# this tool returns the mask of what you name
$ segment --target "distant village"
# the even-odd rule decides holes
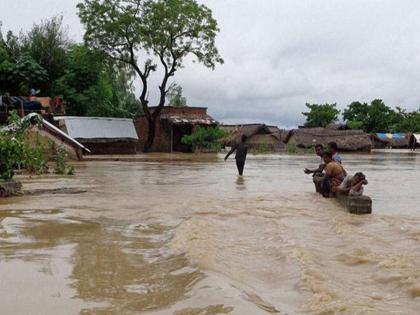
[[[300,127],[296,129],[288,130],[262,123],[227,125],[216,121],[207,111],[207,107],[171,106],[165,106],[159,116],[155,131],[155,139],[151,152],[173,152],[192,153],[194,149],[192,145],[184,143],[182,139],[185,135],[190,135],[199,127],[217,127],[225,132],[225,136],[220,140],[220,148],[231,147],[243,135],[247,136],[247,144],[251,151],[258,153],[284,152],[293,153],[305,152],[312,149],[316,144],[326,144],[333,141],[338,144],[339,150],[347,152],[369,152],[373,149],[384,149],[388,148],[401,149],[415,148],[420,142],[420,135],[395,133],[391,134],[379,133],[369,134],[361,130],[352,130],[343,124],[331,124],[324,128],[317,128]],[[80,160],[87,155],[110,155],[137,154],[143,152],[144,143],[147,136],[147,122],[144,116],[139,115],[133,119],[105,117],[88,117],[66,116],[65,101],[60,97],[31,97],[1,96],[0,101],[0,124],[6,125],[10,111],[16,111],[21,118],[37,116],[41,118],[41,123],[34,123],[29,130],[28,138],[32,145],[41,145],[51,141],[65,149],[69,157],[75,160]]]

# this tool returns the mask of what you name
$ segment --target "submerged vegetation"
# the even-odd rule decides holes
[[[54,158],[55,162],[55,168],[54,172],[57,174],[64,175],[74,175],[74,166],[70,165],[67,164],[68,156],[67,152],[61,147],[57,147],[59,148],[56,148],[56,153]]]
[[[24,119],[20,119],[16,113],[17,112],[12,112],[9,122],[9,126],[0,131],[0,180],[7,181],[11,180],[14,176],[16,170],[24,170],[31,174],[44,174],[49,172],[47,156],[43,152],[43,148],[38,146],[32,148],[25,140],[25,133],[33,122],[29,121],[29,118]],[[58,148],[54,156],[56,163],[56,173],[66,175],[70,175],[74,174],[74,168],[67,165],[67,154],[62,148]],[[39,119],[33,117],[30,119]]]

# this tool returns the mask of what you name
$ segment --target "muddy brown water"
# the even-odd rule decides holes
[[[373,215],[359,216],[348,214],[335,200],[326,200],[314,194],[311,178],[303,174],[303,167],[317,165],[318,159],[308,156],[267,155],[250,156],[245,167],[245,176],[242,180],[236,176],[234,161],[223,162],[222,156],[212,158],[190,157],[174,160],[118,162],[86,162],[77,164],[77,175],[73,177],[39,177],[24,179],[24,189],[31,193],[26,196],[0,200],[0,314],[173,314],[177,315],[258,314],[419,314],[420,300],[420,155],[374,154],[370,155],[344,155],[345,166],[349,172],[364,171],[370,183],[364,191],[374,199]]]

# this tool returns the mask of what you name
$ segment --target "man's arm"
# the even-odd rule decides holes
[[[360,190],[363,185],[367,185],[368,184],[367,180],[363,180],[359,182],[355,185],[351,187],[351,190],[358,192]]]
[[[224,159],[225,160],[227,160],[230,155],[236,150],[236,145],[234,146],[232,146],[231,150],[228,152]]]
[[[304,171],[306,174],[319,173],[317,172],[322,173],[325,167],[325,164],[320,164],[318,168],[316,169],[311,170],[311,169],[306,168]]]

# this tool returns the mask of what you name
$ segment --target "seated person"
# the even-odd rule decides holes
[[[320,193],[321,191],[321,183],[324,177],[323,172],[325,165],[322,158],[323,146],[322,144],[319,144],[315,145],[315,152],[317,156],[321,157],[321,164],[319,165],[317,169],[311,169],[305,168],[304,172],[306,173],[304,174],[313,174],[313,181],[315,185],[316,191]]]
[[[332,159],[340,163],[342,163],[342,159],[340,155],[338,153],[338,146],[336,142],[329,142],[328,145],[329,150],[332,152]]]
[[[345,178],[338,188],[338,192],[349,195],[350,196],[359,196],[363,195],[363,191],[364,191],[363,185],[367,185],[368,183],[364,174],[360,172],[357,172],[354,176],[348,175]]]
[[[321,158],[321,163],[317,169],[312,169],[305,168],[304,172],[306,173],[304,174],[309,174],[322,173],[324,166],[325,166],[322,159],[323,146],[322,144],[319,144],[315,145],[315,154]]]
[[[331,151],[324,151],[322,155],[325,163],[324,173],[325,171],[325,177],[322,182],[322,188],[321,192],[324,197],[334,197],[337,191],[338,187],[343,181],[347,174],[345,170],[341,164],[332,158],[333,155]]]

